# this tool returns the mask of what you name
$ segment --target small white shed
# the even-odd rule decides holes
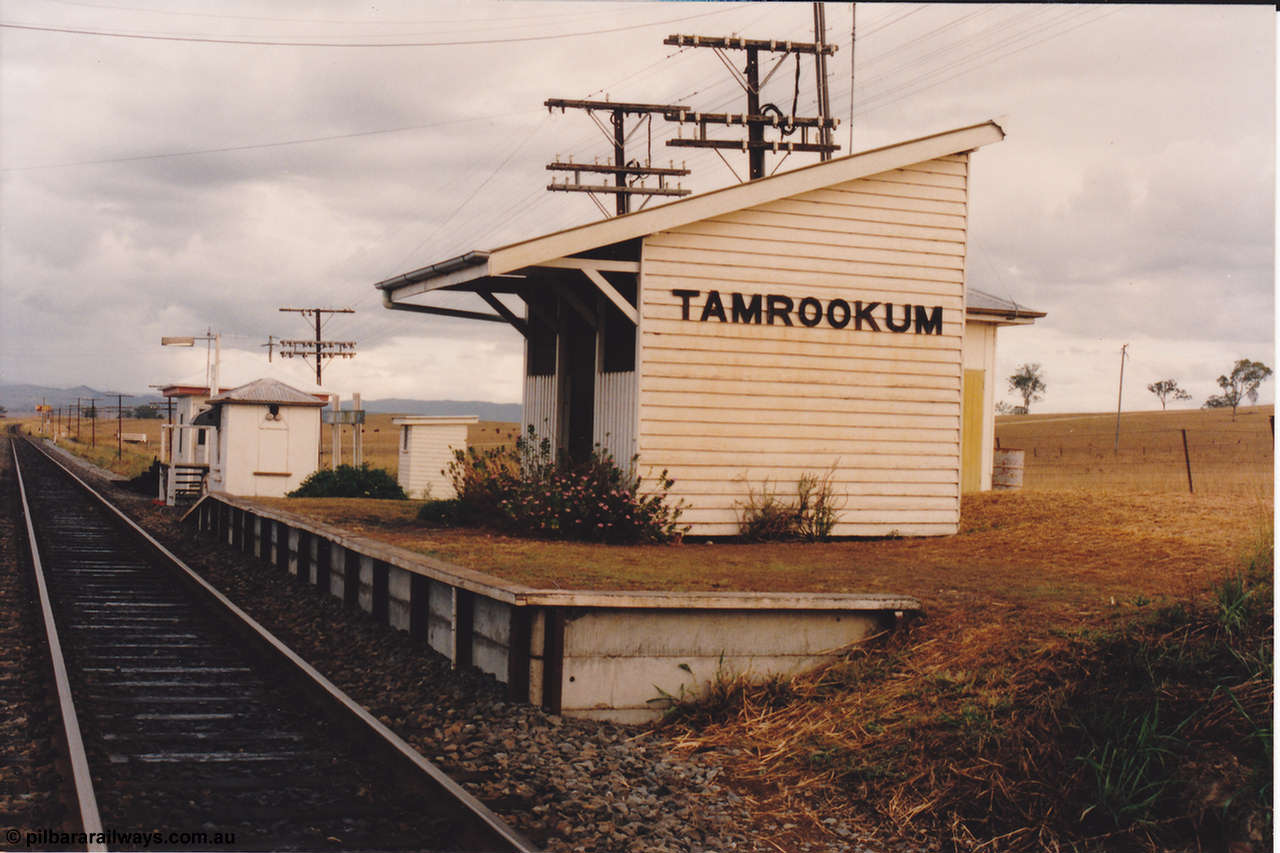
[[[398,462],[398,483],[411,498],[449,499],[456,496],[451,482],[445,471],[454,457],[454,450],[466,450],[468,443],[468,427],[479,422],[479,416],[412,416],[393,419],[392,423],[400,427]]]
[[[304,392],[273,379],[260,379],[211,397],[208,402],[215,407],[211,417],[218,425],[218,453],[209,477],[209,489],[235,495],[266,497],[281,497],[295,488],[318,467],[320,440],[320,411],[326,404],[326,398]]]
[[[1000,382],[995,376],[997,329],[1006,326],[1029,325],[1046,314],[972,287],[967,287],[963,355],[962,451],[961,488],[964,493],[991,490],[994,447],[995,386]]]

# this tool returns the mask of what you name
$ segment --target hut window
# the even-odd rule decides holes
[[[268,404],[268,413],[266,417],[267,420],[279,420],[280,414],[280,407],[276,404]]]
[[[605,300],[601,370],[606,373],[635,371],[636,325],[611,303]],[[636,301],[636,282],[634,276],[629,275],[624,278],[616,275],[611,281],[622,296],[634,305]]]
[[[409,450],[409,428],[406,426],[401,426],[401,449],[406,452]]]

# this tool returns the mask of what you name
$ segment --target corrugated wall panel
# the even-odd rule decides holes
[[[638,381],[636,371],[620,371],[608,373],[596,373],[595,406],[593,422],[593,442],[612,455],[616,463],[625,470],[630,464],[635,452],[635,429]]]
[[[642,470],[667,468],[676,481],[672,494],[690,507],[683,517],[695,535],[733,535],[747,493],[768,487],[787,498],[802,474],[827,475],[844,506],[835,535],[940,534],[955,532],[959,517],[961,378],[967,214],[967,156],[956,155],[740,211],[647,237],[643,249],[639,452]],[[761,295],[765,311],[758,322],[732,322],[730,294]],[[829,306],[841,299],[874,321],[836,327],[842,311]],[[804,326],[797,305],[810,296],[825,312],[815,320],[812,302]],[[780,303],[771,325],[765,296],[789,296],[791,309]],[[725,317],[704,302],[710,290],[720,291]],[[673,290],[697,290],[687,305]],[[910,316],[907,332],[889,331],[890,322],[900,326]],[[941,307],[941,326],[933,324],[932,308]],[[902,314],[907,306],[921,306],[925,314]]]
[[[539,439],[548,438],[554,447],[557,440],[557,386],[556,377],[552,375],[526,376],[523,390],[521,431],[524,435],[531,424]]]

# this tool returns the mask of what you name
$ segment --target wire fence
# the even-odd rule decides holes
[[[1069,419],[1056,423],[1005,423],[997,431],[997,448],[1023,450],[1023,487],[1032,490],[1086,488],[1165,492],[1228,493],[1270,496],[1274,482],[1274,417],[1266,416],[1228,425],[1193,425],[1185,428],[1151,427],[1122,428],[1117,442],[1115,430],[1088,429],[1070,425]]]

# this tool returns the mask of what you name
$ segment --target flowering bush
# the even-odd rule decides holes
[[[549,439],[537,437],[531,425],[526,435],[518,438],[514,448],[457,451],[447,470],[457,495],[457,522],[488,525],[519,535],[609,543],[666,542],[678,540],[688,528],[677,524],[683,507],[667,505],[667,495],[674,482],[663,470],[654,489],[643,493],[640,476],[621,470],[609,454],[597,448],[587,461],[573,464],[553,453]]]
[[[393,475],[381,468],[372,468],[365,464],[358,467],[344,464],[339,466],[336,470],[318,469],[302,481],[297,489],[287,493],[286,497],[322,497],[371,498],[405,500],[407,496]]]

